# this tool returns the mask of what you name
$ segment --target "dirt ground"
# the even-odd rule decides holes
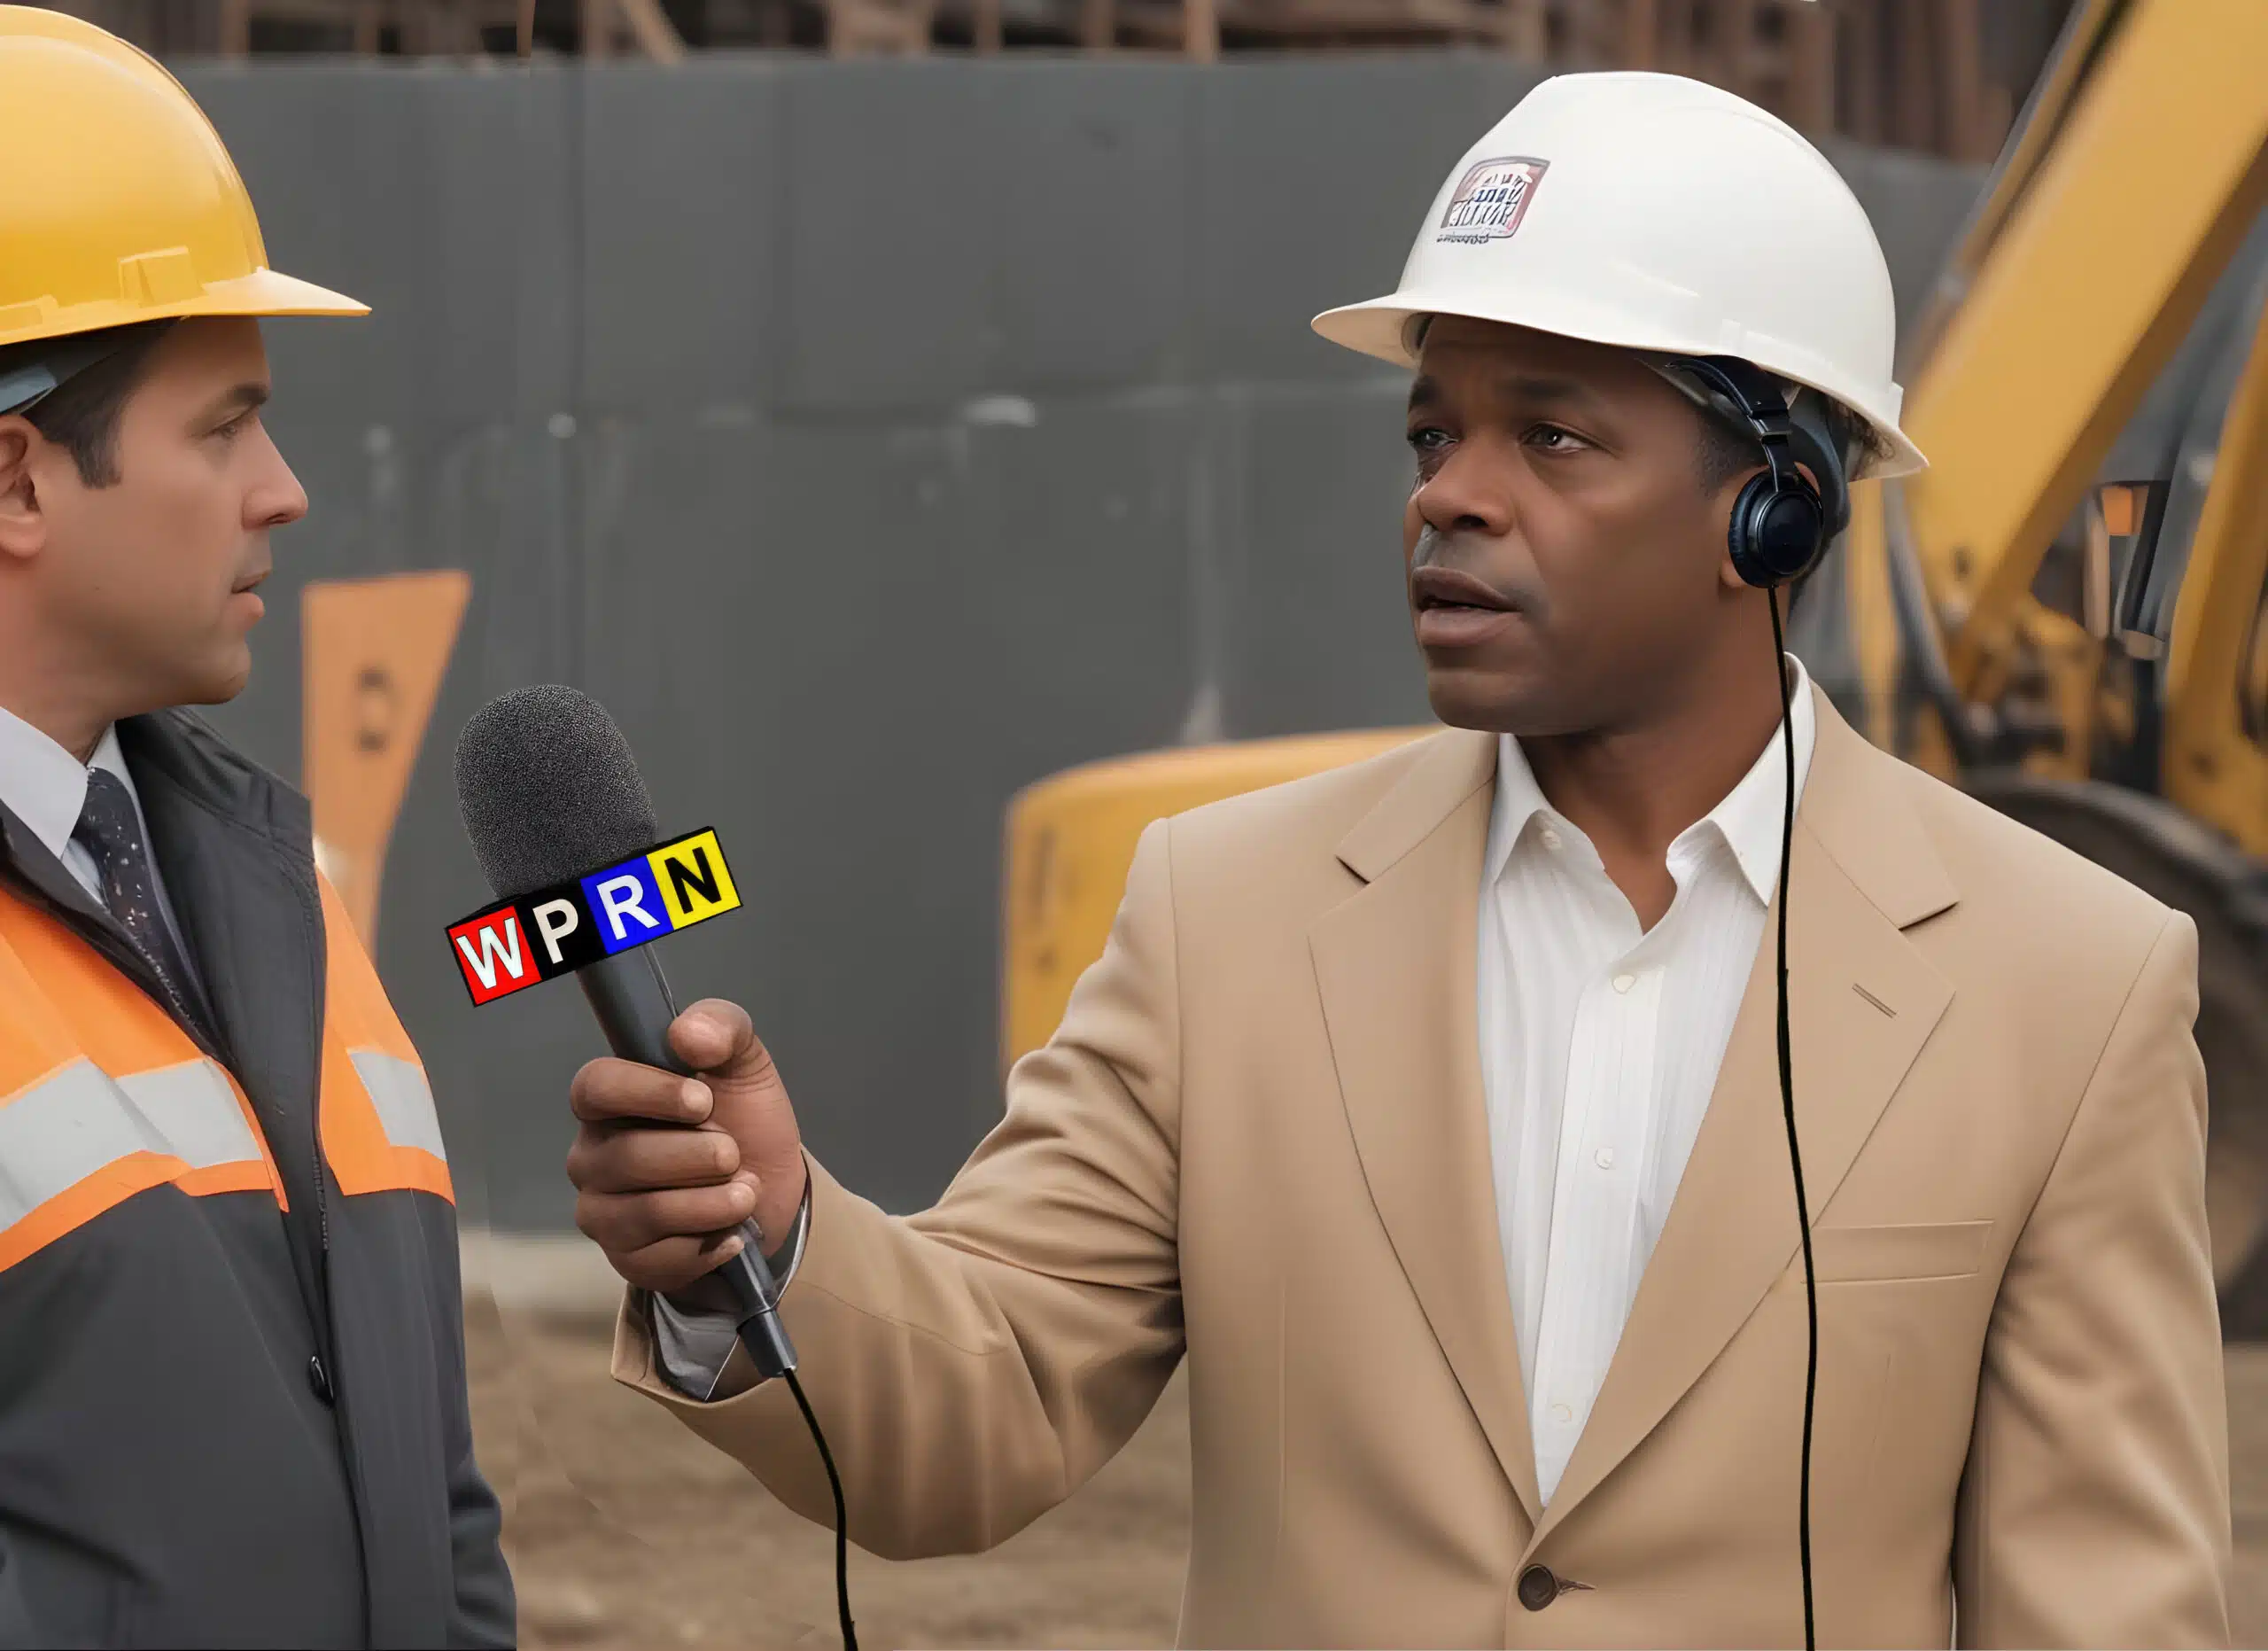
[[[702,1445],[658,1407],[612,1383],[606,1375],[607,1324],[587,1315],[500,1313],[493,1298],[475,1294],[467,1305],[474,1414],[480,1459],[506,1503],[505,1544],[519,1585],[523,1646],[611,1650],[834,1646],[833,1535],[789,1515],[734,1464]],[[1172,1643],[1188,1534],[1187,1410],[1179,1378],[1128,1448],[1073,1499],[988,1555],[895,1564],[851,1552],[850,1584],[861,1647],[1162,1647]],[[2237,1565],[2233,1624],[2238,1646],[2268,1647],[2268,1347],[2232,1349],[2228,1366]]]
[[[589,1318],[499,1312],[493,1299],[475,1295],[468,1302],[468,1344],[478,1453],[506,1506],[505,1544],[519,1590],[523,1647],[603,1648],[828,1647],[835,1646],[833,1535],[787,1512],[738,1466],[703,1445],[658,1406],[612,1382],[606,1374],[609,1324]],[[1149,1647],[1172,1644],[1188,1536],[1187,1410],[1179,1378],[1135,1440],[1072,1500],[989,1554],[897,1564],[850,1551],[850,1589],[862,1651],[908,1647]]]

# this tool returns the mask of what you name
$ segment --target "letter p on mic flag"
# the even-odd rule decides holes
[[[447,937],[468,993],[476,1007],[739,907],[741,900],[714,829],[706,829],[661,844],[616,864],[484,909],[448,927]]]

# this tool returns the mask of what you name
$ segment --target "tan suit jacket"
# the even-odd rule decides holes
[[[1768,927],[1703,1128],[1594,1411],[1549,1508],[1540,1505],[1492,1185],[1476,1040],[1475,911],[1494,780],[1494,741],[1454,730],[1371,761],[1161,822],[1144,836],[1108,951],[1079,984],[1055,1039],[1014,1068],[1006,1113],[932,1211],[891,1218],[815,1168],[808,1249],[782,1309],[846,1486],[852,1539],[886,1557],[974,1551],[999,1542],[1071,1493],[1131,1435],[1186,1354],[1195,1498],[1181,1637],[1187,1645],[1616,1646],[1801,1644],[1796,1517],[1806,1312],[1776,1065]],[[1867,744],[1825,702],[1791,857],[1792,1050],[1822,1315],[1813,1508],[1821,1644],[1947,1645],[1997,1646],[2225,1644],[2229,1510],[2221,1356],[2203,1212],[2204,1112],[2192,923],[2123,882]],[[811,1440],[783,1383],[701,1406],[661,1384],[635,1298],[621,1318],[614,1367],[810,1518],[831,1524],[831,1500]],[[1520,1603],[1518,1578],[1540,1563],[1562,1585],[1541,1610]]]

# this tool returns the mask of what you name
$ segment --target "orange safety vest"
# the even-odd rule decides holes
[[[285,1207],[284,1188],[253,1110],[235,1078],[206,1055],[169,1015],[82,938],[46,913],[0,885],[0,1270],[6,1269],[142,1192],[167,1184],[190,1196],[265,1190]],[[454,1203],[439,1123],[426,1075],[329,880],[319,876],[327,945],[327,989],[318,1112],[322,1154],[346,1196],[414,1188]]]

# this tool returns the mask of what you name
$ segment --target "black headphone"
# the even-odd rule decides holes
[[[1768,470],[1748,481],[1734,502],[1728,529],[1728,552],[1736,572],[1748,585],[1767,588],[1798,580],[1811,570],[1849,519],[1849,496],[1840,459],[1823,435],[1795,421],[1776,383],[1751,362],[1731,356],[1674,356],[1663,364],[1689,373],[1736,406],[1762,448]],[[1821,480],[1818,487],[1798,470],[1799,461]]]

